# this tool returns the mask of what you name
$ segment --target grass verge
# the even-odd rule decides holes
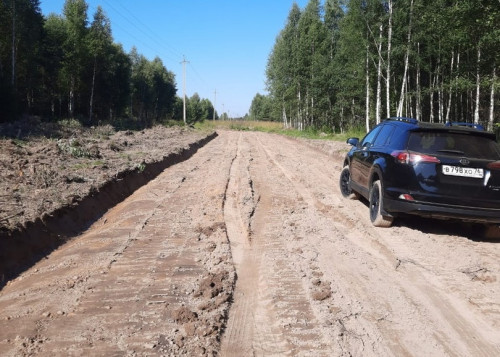
[[[300,138],[345,141],[351,137],[355,137],[362,138],[365,134],[363,129],[350,130],[343,133],[330,133],[319,130],[312,129],[302,130],[283,128],[282,122],[254,121],[233,120],[225,121],[216,120],[216,121],[207,120],[201,123],[196,123],[195,128],[203,130],[226,130],[249,131],[257,131],[271,133],[275,133],[292,137]]]

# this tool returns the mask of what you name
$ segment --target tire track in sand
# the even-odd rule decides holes
[[[277,353],[282,354],[287,348],[280,331],[273,327],[271,317],[266,310],[268,298],[265,293],[266,289],[265,281],[260,277],[261,263],[261,255],[257,245],[251,241],[250,221],[254,213],[259,200],[255,195],[249,169],[251,159],[248,155],[248,148],[239,135],[236,155],[231,166],[224,207],[224,214],[227,232],[230,242],[232,255],[236,270],[237,278],[234,295],[234,301],[230,311],[226,330],[222,340],[221,349],[221,356],[252,355],[257,355]]]
[[[279,234],[282,224],[282,217],[279,203],[289,195],[290,191],[274,185],[275,181],[284,179],[282,173],[266,155],[263,149],[253,136],[239,136],[238,153],[232,165],[225,209],[225,219],[238,278],[234,295],[234,302],[229,315],[228,326],[222,341],[221,355],[225,356],[246,355],[312,355],[331,355],[331,346],[323,334],[323,328],[315,317],[309,297],[300,277],[290,265],[290,257],[286,252],[286,248]],[[249,202],[256,206],[254,215],[249,214]]]

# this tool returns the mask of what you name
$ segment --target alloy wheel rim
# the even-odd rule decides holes
[[[370,208],[370,212],[372,221],[375,220],[376,217],[378,212],[379,202],[379,195],[378,190],[374,190],[372,194]]]

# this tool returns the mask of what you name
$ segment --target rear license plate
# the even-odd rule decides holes
[[[479,168],[475,168],[463,167],[455,166],[443,165],[442,168],[442,173],[445,175],[456,176],[474,178],[482,178],[484,177],[484,173],[483,169]]]

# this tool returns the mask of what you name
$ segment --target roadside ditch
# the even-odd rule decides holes
[[[0,289],[10,280],[72,238],[86,229],[109,209],[125,199],[136,190],[158,176],[162,171],[171,166],[186,160],[193,156],[199,149],[219,135],[215,132],[169,154],[158,161],[144,164],[141,170],[135,169],[127,169],[120,172],[111,179],[91,191],[76,204],[66,205],[33,220],[14,230],[8,231],[0,231]]]

